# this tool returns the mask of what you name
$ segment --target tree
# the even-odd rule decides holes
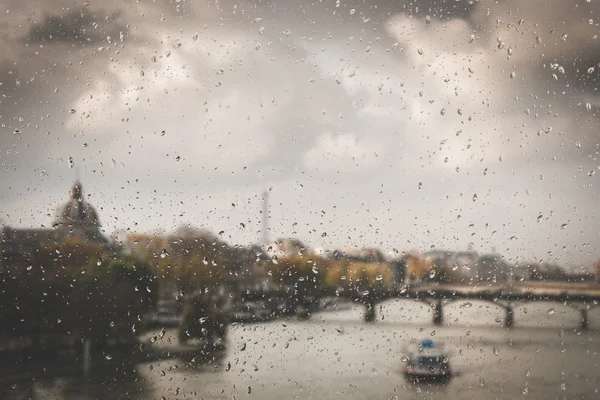
[[[270,262],[268,265],[269,272],[272,276],[275,283],[287,285],[293,285],[307,289],[315,290],[322,289],[329,264],[329,260],[315,255],[303,256],[299,256],[286,257]]]
[[[365,290],[377,288],[382,288],[392,284],[392,273],[388,263],[351,262],[348,271],[349,284],[354,288],[361,290]]]
[[[342,261],[332,261],[327,271],[324,282],[326,286],[334,288],[347,286],[348,281],[348,276],[347,278],[348,270],[348,262]]]
[[[73,329],[77,336],[93,339],[103,345],[110,338],[122,341],[131,341],[142,329],[141,318],[153,307],[157,299],[157,283],[147,264],[129,257],[121,259],[91,260],[80,271],[85,273],[78,276],[71,298],[71,312]]]

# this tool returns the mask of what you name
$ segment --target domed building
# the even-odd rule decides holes
[[[98,243],[107,243],[107,241],[100,231],[100,222],[96,211],[92,205],[85,201],[81,183],[77,181],[72,186],[69,200],[57,208],[53,223],[53,228],[63,240],[69,238],[75,237],[83,240]]]
[[[0,232],[0,251],[1,255],[0,264],[20,264],[26,261],[28,256],[36,251],[43,245],[51,245],[58,244],[72,238],[101,245],[109,249],[111,245],[100,229],[101,225],[96,210],[84,198],[81,182],[77,181],[73,184],[68,200],[57,208],[51,229],[30,229],[12,228],[6,225]]]

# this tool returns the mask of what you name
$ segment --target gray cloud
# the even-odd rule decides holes
[[[26,43],[57,43],[93,45],[107,41],[107,37],[113,40],[118,40],[126,35],[128,30],[126,26],[118,21],[120,15],[116,14],[108,15],[101,11],[92,12],[87,8],[82,8],[78,9],[74,9],[62,15],[47,15],[42,22],[33,24],[30,29],[27,35],[24,39]]]
[[[229,240],[244,244],[258,237],[254,228],[241,229],[239,223],[258,224],[259,194],[264,187],[273,187],[273,228],[278,237],[295,233],[314,245],[377,244],[393,247],[464,247],[471,239],[483,250],[495,246],[513,258],[544,257],[587,262],[596,257],[597,247],[583,245],[598,237],[593,184],[596,178],[598,143],[597,92],[598,6],[592,3],[492,1],[338,2],[313,3],[290,1],[251,2],[137,3],[75,5],[60,0],[33,2],[27,12],[10,0],[7,14],[0,14],[0,44],[9,50],[0,58],[0,141],[3,182],[9,187],[0,198],[5,220],[15,225],[46,224],[55,203],[63,198],[75,173],[67,164],[70,156],[81,166],[84,184],[107,229],[124,228],[147,230],[188,222],[227,232]]]

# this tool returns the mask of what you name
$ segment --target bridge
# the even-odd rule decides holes
[[[442,325],[444,321],[443,306],[453,303],[472,300],[488,302],[503,310],[505,315],[503,322],[504,327],[511,329],[514,325],[514,307],[527,303],[536,302],[554,302],[571,307],[580,313],[580,329],[588,329],[589,324],[588,313],[591,309],[600,306],[600,285],[594,284],[565,284],[537,283],[522,283],[511,285],[490,285],[470,286],[448,285],[402,285],[396,288],[319,290],[318,293],[312,292],[282,290],[268,291],[246,291],[242,297],[247,300],[266,300],[274,298],[296,297],[296,307],[300,306],[303,310],[309,309],[309,303],[314,303],[315,298],[331,296],[342,299],[346,299],[364,305],[365,309],[364,322],[374,322],[376,315],[376,304],[393,299],[406,299],[425,303],[432,308],[432,321],[434,325]],[[303,318],[309,317],[304,310]]]

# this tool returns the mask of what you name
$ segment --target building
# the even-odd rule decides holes
[[[31,256],[43,245],[57,245],[69,239],[78,239],[85,242],[89,242],[103,246],[108,249],[112,247],[106,237],[102,234],[100,221],[97,213],[93,206],[84,199],[81,182],[77,181],[73,184],[68,200],[57,208],[52,223],[52,229],[42,229],[28,228],[24,229],[5,226],[0,233],[0,251],[2,255],[0,265],[20,265],[27,264]]]
[[[479,257],[475,266],[474,277],[476,282],[499,283],[512,283],[512,269],[510,264],[505,261],[503,256],[496,254],[484,254]]]
[[[277,258],[283,258],[290,257],[299,256],[312,253],[310,249],[309,249],[298,239],[287,238],[285,239],[280,239],[273,243],[264,245],[262,249],[263,253],[270,259]]]

